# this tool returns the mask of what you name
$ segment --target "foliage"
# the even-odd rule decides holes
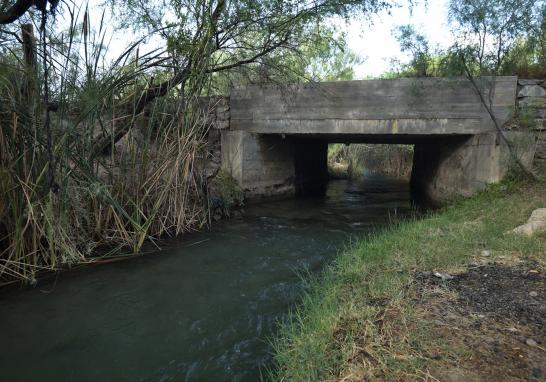
[[[380,0],[267,1],[181,0],[146,2],[129,0],[109,3],[117,16],[115,20],[136,31],[139,38],[116,58],[108,62],[109,49],[106,10],[98,24],[93,25],[88,9],[72,3],[50,1],[41,3],[20,0],[1,2],[0,19],[18,3],[29,5],[14,22],[7,22],[0,31],[0,154],[2,161],[0,184],[0,281],[22,280],[33,283],[39,271],[60,269],[73,264],[100,261],[101,256],[113,256],[120,247],[137,253],[145,240],[199,228],[209,223],[208,187],[204,169],[207,153],[206,137],[209,126],[198,101],[216,88],[228,86],[233,79],[251,81],[273,79],[279,82],[301,77],[328,78],[351,77],[350,66],[357,58],[344,50],[343,36],[325,26],[327,18],[338,15],[341,19],[360,15],[364,17],[388,5]],[[241,194],[228,179],[223,179],[224,204],[240,203]],[[41,24],[39,37],[27,32],[27,43],[19,36],[21,24]],[[139,47],[148,38],[159,39],[164,47],[144,54]],[[65,27],[56,26],[55,13],[70,23]]]
[[[516,42],[518,37],[529,35],[537,21],[536,6],[538,2],[534,0],[451,0],[449,7],[450,20],[458,35],[459,40],[458,44],[464,51],[470,66],[473,66],[479,75],[498,74],[502,68],[505,58]]]
[[[83,24],[72,18],[70,27],[52,37],[42,33],[38,44],[24,48],[43,61],[21,59],[22,50],[10,50],[0,58],[0,155],[2,159],[0,235],[0,281],[20,280],[34,284],[39,271],[60,269],[78,263],[97,261],[123,247],[136,253],[145,240],[167,234],[176,234],[201,227],[209,221],[201,171],[206,129],[197,107],[197,96],[186,100],[184,108],[167,108],[165,103],[151,102],[144,113],[138,113],[126,105],[133,104],[143,81],[141,75],[155,58],[148,55],[141,56],[137,65],[133,46],[110,66],[104,64],[104,31],[101,27],[93,34],[85,12]],[[96,150],[96,136],[114,131],[117,125],[129,121],[130,130],[105,154]],[[53,99],[50,103],[43,101],[47,90]],[[171,98],[171,103],[180,105],[180,99]],[[50,129],[45,128],[49,113]],[[81,26],[81,33],[74,33]]]
[[[425,36],[417,32],[412,25],[400,25],[395,31],[395,36],[399,43],[401,51],[405,53],[411,53],[412,57],[411,61],[408,65],[415,70],[415,76],[420,77],[426,77],[432,75],[432,70],[430,67],[433,62],[432,54],[427,40]]]
[[[244,194],[237,182],[228,172],[221,170],[214,179],[211,185],[212,191],[209,199],[209,203],[212,209],[220,208],[224,214],[229,215],[230,210],[233,208],[243,206]]]
[[[451,0],[449,4],[449,22],[456,40],[453,46],[444,50],[430,48],[430,42],[411,25],[400,25],[394,32],[402,51],[411,54],[410,63],[394,68],[385,77],[420,77],[427,76],[440,77],[461,76],[465,75],[465,65],[473,76],[488,75],[517,75],[527,78],[537,78],[546,76],[546,49],[546,6],[542,0]]]
[[[348,146],[337,144],[335,145],[329,145],[328,158],[329,170],[336,177],[342,177],[340,172],[343,168],[346,173],[344,177],[355,178],[359,178],[367,174],[372,175],[376,174],[406,178],[410,178],[412,167],[413,150],[412,146],[404,145],[378,144],[352,144]]]

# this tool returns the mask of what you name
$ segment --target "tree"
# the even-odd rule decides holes
[[[475,74],[483,75],[490,74],[498,74],[508,54],[511,50],[519,37],[528,35],[533,27],[533,23],[536,19],[537,5],[541,2],[536,0],[451,0],[449,7],[449,13],[450,21],[453,26],[458,38],[457,46],[460,47],[459,51],[463,52],[469,68]]]
[[[524,166],[504,132],[493,111],[494,82],[496,76],[500,74],[506,59],[516,44],[519,37],[531,35],[537,16],[538,5],[543,5],[543,1],[529,0],[450,0],[450,19],[459,34],[459,40],[451,50],[459,57],[466,76],[479,97],[482,104],[490,116],[492,121],[500,136],[507,146],[514,160],[524,173],[535,179],[539,178]]]
[[[414,71],[417,77],[425,77],[430,76],[434,73],[433,64],[433,55],[429,46],[429,43],[425,36],[417,32],[413,25],[401,25],[394,30],[394,34],[400,46],[401,52],[411,54],[411,61],[408,66]]]
[[[518,36],[515,43],[507,54],[501,69],[502,74],[515,74],[527,78],[542,78],[546,77],[546,5],[543,4],[539,9],[528,33],[522,36]]]
[[[45,12],[47,8],[47,4],[50,3],[50,9],[53,10],[58,6],[59,0],[18,0],[12,4],[8,2],[4,1],[0,6],[0,25],[10,24],[16,21],[24,15],[28,10],[35,6],[38,10]]]
[[[145,2],[137,0],[125,0],[111,3],[114,11],[118,11],[126,26],[145,27],[152,31],[158,31],[165,41],[172,61],[172,74],[169,79],[158,84],[153,84],[143,91],[133,107],[138,115],[150,101],[166,94],[175,87],[180,87],[185,96],[203,93],[203,89],[209,86],[212,74],[220,72],[244,72],[263,73],[267,79],[272,71],[290,74],[291,70],[273,58],[299,52],[310,38],[330,17],[337,16],[347,19],[359,15],[366,17],[378,10],[389,6],[389,2],[381,0],[331,0],[311,1],[281,0],[277,1],[259,0],[232,1],[228,0],[173,0],[166,2]],[[96,152],[102,152],[122,137],[131,126],[119,126],[113,134],[107,133],[97,139]]]

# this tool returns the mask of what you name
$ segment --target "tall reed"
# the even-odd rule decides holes
[[[155,68],[166,59],[164,52],[157,51],[142,55],[138,51],[138,44],[133,44],[110,65],[104,58],[108,48],[103,19],[96,30],[92,30],[86,9],[73,8],[70,28],[55,35],[50,29],[44,44],[34,44],[34,52],[44,63],[29,67],[21,58],[23,51],[16,48],[0,56],[0,283],[18,280],[33,283],[40,271],[58,269],[80,263],[91,262],[116,252],[110,250],[125,247],[130,252],[137,252],[146,240],[166,234],[177,234],[203,226],[209,222],[205,178],[203,174],[206,158],[207,119],[199,105],[199,98],[206,88],[207,75],[198,65],[187,88],[152,102],[138,115],[130,106],[158,73]],[[130,124],[129,132],[106,153],[96,153],[94,141],[102,133],[115,130],[119,123]],[[44,74],[47,69],[52,104],[44,104]],[[51,117],[49,137],[44,127],[44,117],[49,107]]]

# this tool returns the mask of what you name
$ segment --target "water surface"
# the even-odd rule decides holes
[[[182,238],[161,243],[162,251],[126,261],[67,272],[32,289],[0,292],[0,380],[13,381],[256,381],[264,367],[271,364],[268,341],[275,333],[276,324],[297,301],[303,289],[297,272],[320,270],[349,240],[389,223],[394,218],[408,213],[410,208],[409,187],[404,181],[371,178],[360,181],[330,181],[325,196],[264,203],[246,208],[246,217],[217,223],[207,232],[186,235]]]

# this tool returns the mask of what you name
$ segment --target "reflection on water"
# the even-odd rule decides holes
[[[387,224],[394,216],[407,214],[410,209],[409,186],[402,181],[372,178],[364,181],[331,181],[324,197],[270,202],[248,207],[244,219],[225,221],[215,224],[211,231],[190,235],[164,243],[160,252],[122,262],[62,274],[55,280],[40,284],[34,289],[4,292],[0,297],[1,344],[0,367],[3,381],[255,381],[270,359],[267,339],[273,335],[277,322],[298,299],[303,288],[296,273],[305,270],[316,270],[333,258],[349,237],[361,235],[373,228]]]

